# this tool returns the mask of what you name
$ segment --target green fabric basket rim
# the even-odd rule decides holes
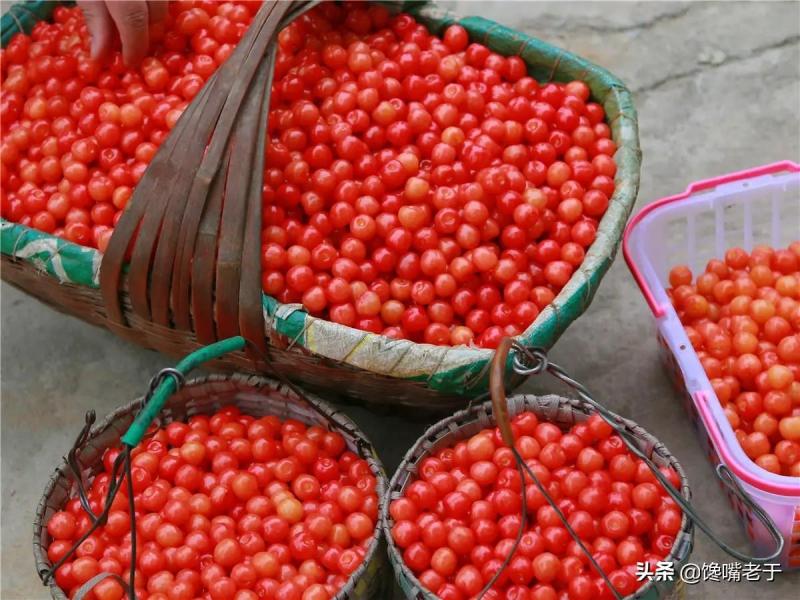
[[[587,82],[595,99],[603,104],[617,146],[615,188],[608,209],[599,224],[595,241],[589,248],[583,263],[553,301],[516,340],[527,346],[551,347],[571,322],[583,313],[591,301],[600,281],[614,260],[624,227],[638,194],[641,158],[637,120],[631,93],[622,82],[608,71],[574,54],[481,17],[458,17],[429,4],[407,3],[404,7],[435,34],[454,22],[466,27],[472,41],[481,42],[500,54],[520,56],[526,62],[530,74],[540,81],[581,79]],[[480,348],[436,346],[386,338],[310,316],[298,305],[284,305],[264,294],[263,301],[267,335],[278,334],[290,347],[298,346],[314,354],[379,374],[422,382],[439,392],[474,397],[486,392],[488,363],[494,351]],[[2,219],[0,223],[0,252],[28,262],[62,282],[98,288],[101,255],[96,249],[83,247],[42,232]],[[36,0],[15,11],[16,19],[29,28],[36,19],[48,19],[57,3]],[[8,12],[1,17],[3,47],[16,31],[17,24]],[[510,378],[513,356],[508,356],[507,371]]]

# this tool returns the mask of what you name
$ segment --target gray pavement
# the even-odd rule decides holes
[[[688,182],[782,159],[800,160],[800,3],[673,3],[669,2],[597,3],[450,2],[462,14],[481,14],[574,51],[612,70],[635,92],[644,158],[639,206],[683,189]],[[2,599],[46,598],[34,569],[30,543],[32,516],[47,477],[74,438],[86,410],[94,407],[101,416],[141,394],[150,376],[170,361],[114,337],[110,333],[60,315],[3,283],[2,306]],[[744,544],[739,524],[716,484],[674,389],[660,366],[649,313],[620,256],[611,269],[588,312],[571,327],[552,352],[552,357],[592,389],[602,402],[643,425],[667,444],[686,468],[697,504],[726,538]],[[374,440],[390,474],[425,425],[349,407],[347,411]],[[687,587],[687,599],[774,600],[796,597],[800,575],[784,573],[773,582],[727,584],[710,582]],[[698,533],[692,559],[696,562],[730,560]],[[552,380],[529,381],[522,390],[540,392],[561,390]]]

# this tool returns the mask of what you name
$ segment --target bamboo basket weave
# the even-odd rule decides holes
[[[377,481],[376,493],[381,504],[385,501],[387,483],[382,464],[370,446],[363,444],[364,436],[349,418],[318,398],[310,396],[320,412],[301,399],[288,386],[260,377],[235,374],[229,377],[216,375],[190,380],[177,392],[171,396],[159,414],[160,425],[164,426],[174,421],[183,421],[194,414],[211,414],[225,406],[236,405],[243,413],[257,417],[273,415],[283,419],[294,419],[310,425],[317,425],[339,432],[344,438],[348,449],[367,461]],[[378,523],[369,544],[364,561],[336,596],[336,600],[363,600],[384,598],[390,578],[382,531]],[[33,550],[37,571],[42,578],[52,566],[46,554],[51,539],[45,526],[52,514],[62,508],[70,497],[73,487],[73,477],[65,461],[55,471],[48,482],[36,511],[33,538]],[[131,424],[141,406],[141,398],[113,412],[93,429],[84,448],[77,456],[88,480],[102,469],[102,457],[106,448],[119,447],[121,438]],[[52,599],[67,600],[67,595],[51,580],[49,587]]]
[[[392,500],[402,497],[405,488],[416,479],[420,462],[441,448],[450,447],[484,429],[496,426],[490,401],[461,411],[432,425],[407,453],[391,480],[389,486],[389,500],[384,503],[383,522],[389,555],[398,583],[410,600],[437,600],[437,596],[425,588],[403,561],[402,552],[395,544],[391,534],[394,523],[387,509]],[[516,395],[508,398],[508,415],[513,416],[529,410],[544,421],[553,423],[564,429],[588,419],[589,415],[578,401],[554,395],[539,396],[529,395]],[[627,598],[631,600],[654,600],[661,599],[682,600],[685,596],[685,584],[677,576],[681,567],[687,560],[692,549],[694,531],[692,522],[684,513],[680,530],[670,553],[664,560],[673,563],[677,581],[661,581],[651,580]],[[625,418],[624,427],[637,439],[640,448],[659,466],[670,466],[678,473],[681,482],[680,493],[688,501],[691,495],[687,479],[681,466],[662,443],[637,424]]]
[[[308,388],[347,397],[374,409],[392,409],[419,414],[445,412],[464,405],[465,398],[476,398],[488,390],[487,370],[492,351],[468,347],[444,347],[390,339],[307,315],[300,305],[282,305],[269,296],[262,296],[264,332],[273,365]],[[517,339],[522,345],[549,348],[591,302],[601,280],[614,259],[625,224],[638,192],[641,155],[636,114],[629,89],[611,73],[569,52],[481,17],[458,18],[423,2],[403,6],[435,34],[456,22],[466,28],[472,41],[481,42],[502,55],[518,55],[527,63],[530,75],[543,82],[581,79],[589,85],[594,99],[603,105],[618,149],[615,157],[618,167],[613,196],[583,263],[555,299]],[[95,251],[3,219],[0,223],[1,278],[60,311],[112,331],[137,344],[175,356],[184,356],[210,341],[198,339],[195,329],[157,323],[132,305],[128,275],[121,275],[117,297],[125,323],[121,324],[109,314],[108,301],[100,290],[102,254]],[[29,2],[12,6],[2,20],[2,41],[5,45],[20,26],[27,31],[37,20],[48,19],[56,2]],[[229,371],[264,372],[264,365],[245,353],[235,353],[211,366]],[[509,389],[523,380],[512,373],[510,358],[506,374]]]

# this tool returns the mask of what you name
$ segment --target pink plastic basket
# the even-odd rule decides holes
[[[800,478],[775,475],[757,466],[743,452],[666,292],[669,269],[673,266],[686,263],[695,273],[703,271],[708,260],[721,257],[727,248],[739,246],[749,250],[759,242],[782,248],[800,237],[800,165],[789,160],[690,184],[684,193],[656,201],[643,209],[628,224],[623,240],[624,257],[654,315],[662,357],[680,389],[685,391],[685,404],[712,463],[726,465],[753,499],[772,518],[786,542],[780,560],[783,570],[800,568]],[[733,494],[727,493],[757,551],[763,554],[773,547],[766,529]]]

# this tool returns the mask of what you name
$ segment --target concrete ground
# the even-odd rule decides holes
[[[460,2],[454,7],[463,14],[480,14],[565,47],[613,71],[635,92],[644,158],[639,206],[683,189],[688,182],[782,159],[800,160],[800,3],[572,3]],[[30,540],[32,515],[51,470],[73,441],[87,409],[95,408],[101,416],[142,393],[150,376],[170,361],[114,337],[110,333],[62,316],[4,284],[2,291],[2,597],[10,600],[47,597],[34,571]],[[683,464],[692,483],[696,504],[725,539],[745,544],[736,518],[719,490],[676,394],[658,363],[650,315],[621,257],[610,270],[590,310],[569,329],[552,353],[552,358],[589,386],[599,400],[643,425],[667,444]],[[378,417],[350,406],[347,410],[375,442],[390,474],[425,425],[396,418]],[[773,583],[703,583],[687,588],[688,599],[773,600],[797,597],[798,573],[779,576]],[[693,562],[731,562],[699,532],[692,557]],[[550,379],[527,382],[524,391],[561,391]]]

